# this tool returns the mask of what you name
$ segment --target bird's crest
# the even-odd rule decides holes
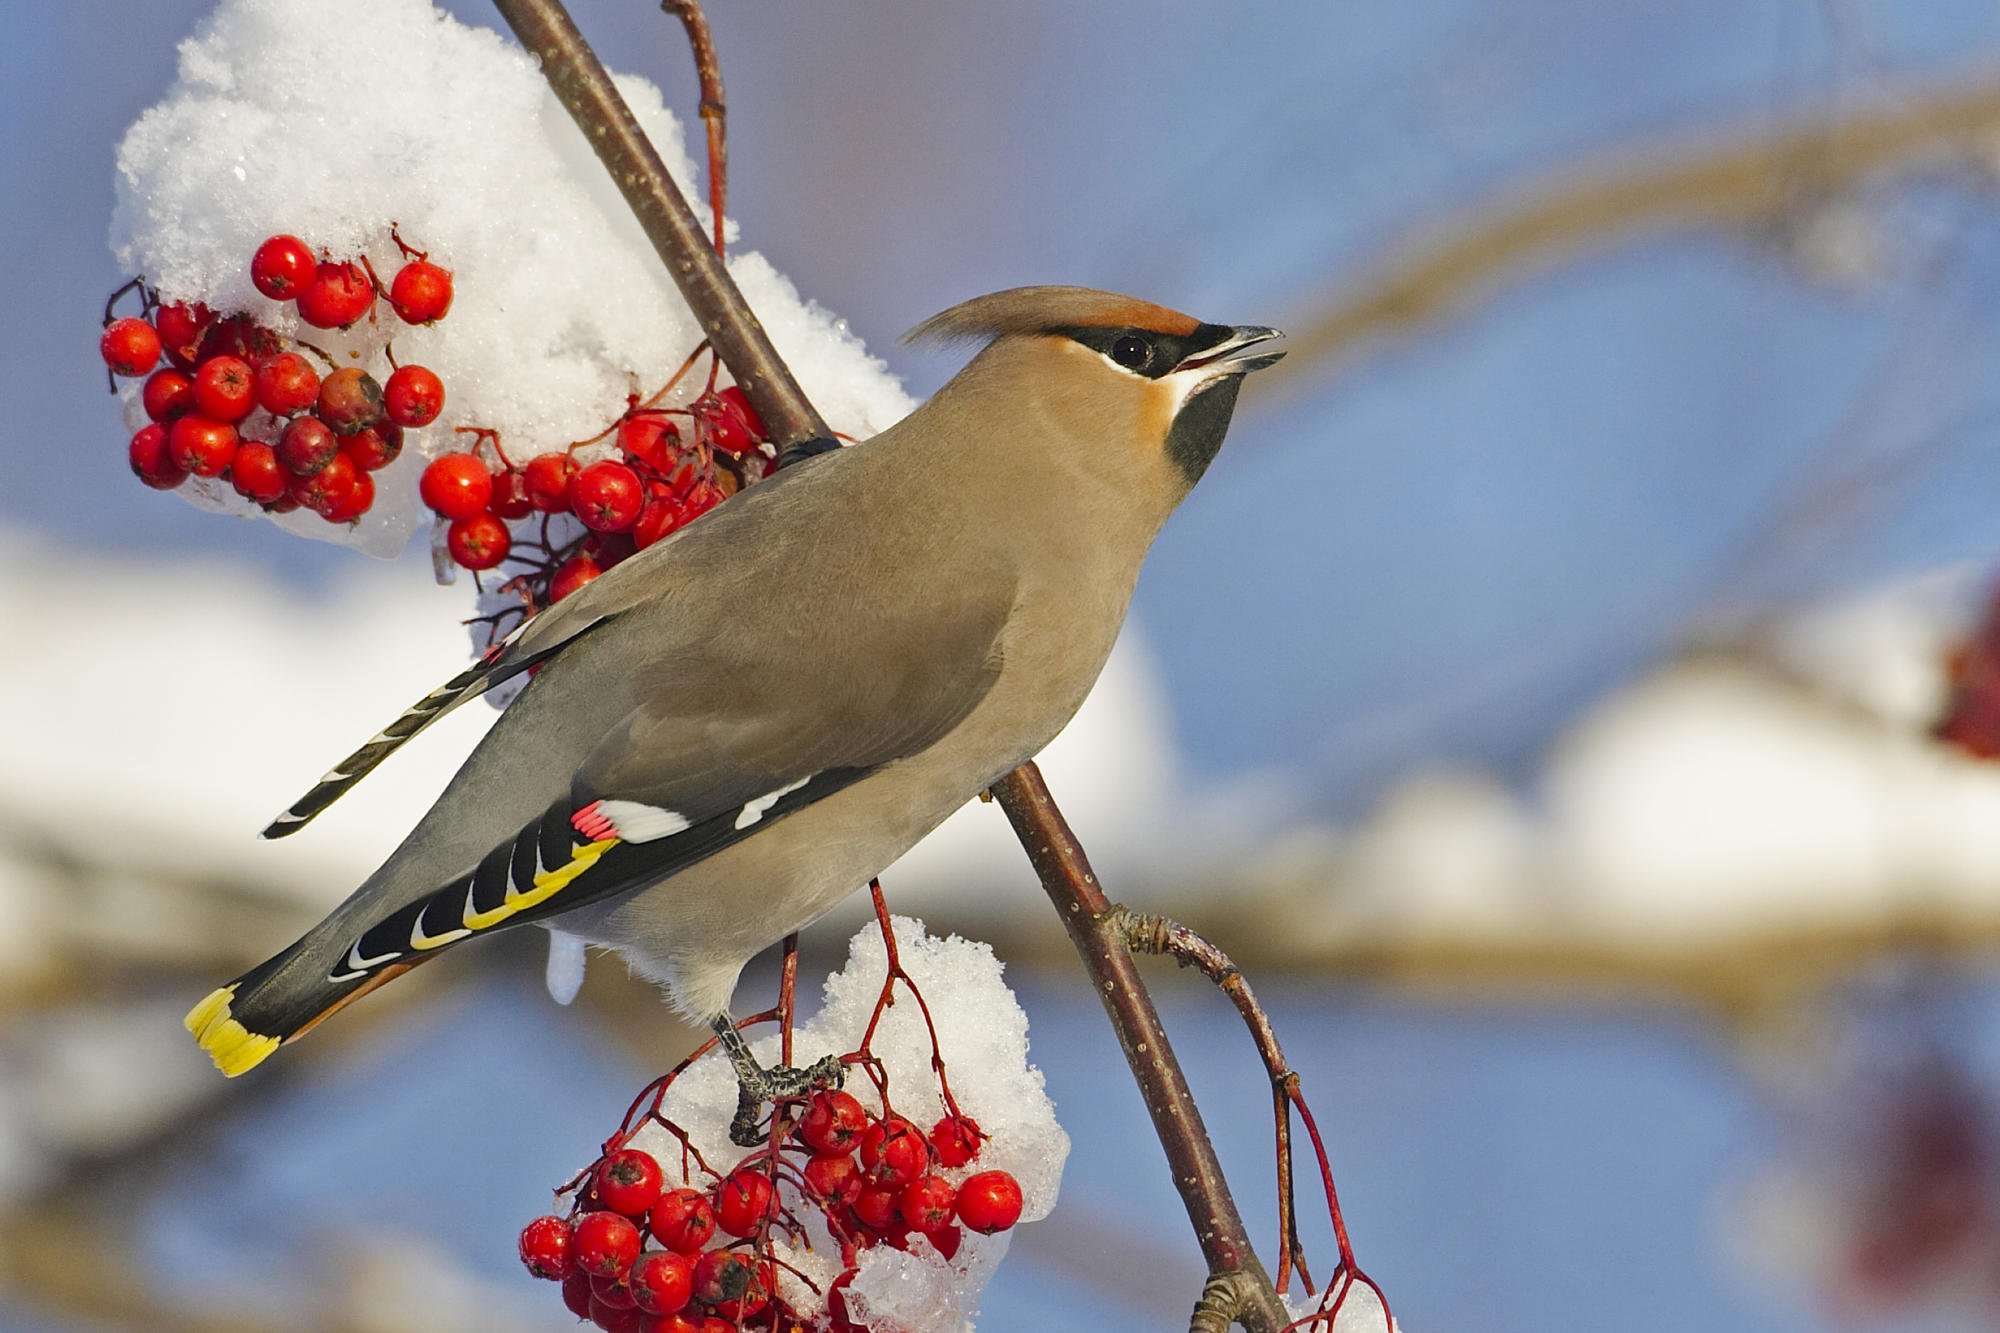
[[[1138,328],[1178,336],[1190,335],[1199,325],[1199,321],[1166,307],[1123,295],[1085,287],[1059,285],[1022,287],[1005,290],[965,301],[922,322],[901,338],[906,345],[941,345],[994,338],[1005,335],[1034,334],[1080,328]]]

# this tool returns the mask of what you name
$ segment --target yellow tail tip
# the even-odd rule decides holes
[[[280,1038],[251,1032],[229,1012],[236,987],[233,983],[211,993],[192,1009],[183,1022],[223,1075],[234,1078],[260,1063],[280,1046]]]

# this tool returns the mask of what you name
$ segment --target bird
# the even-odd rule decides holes
[[[1061,731],[1105,666],[1154,536],[1218,454],[1246,376],[1281,359],[1275,328],[1211,324],[1143,300],[1079,286],[1035,286],[999,291],[949,308],[904,335],[912,344],[980,344],[967,364],[919,408],[868,441],[811,453],[542,610],[479,661],[412,706],[276,819],[263,836],[291,836],[436,718],[505,682],[531,676],[410,833],[346,900],[289,947],[206,996],[185,1023],[225,1076],[239,1076],[353,1001],[448,948],[496,930],[539,921],[619,953],[684,1015],[715,1028],[748,1105],[839,1078],[837,1066],[761,1068],[738,1035],[728,1006],[741,970],[755,955],[818,919]]]

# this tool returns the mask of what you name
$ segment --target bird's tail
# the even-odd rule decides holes
[[[189,1012],[183,1023],[225,1076],[235,1077],[258,1065],[282,1044],[295,1039],[344,1006],[428,958],[426,953],[346,979],[328,967],[318,944],[323,927],[211,993]]]
[[[297,1038],[339,1009],[458,942],[489,931],[541,919],[631,887],[657,875],[658,864],[646,856],[647,846],[668,847],[669,841],[633,844],[639,855],[614,858],[609,869],[575,891],[569,887],[623,841],[614,835],[595,801],[573,820],[567,795],[492,848],[471,871],[412,897],[400,892],[391,881],[370,881],[292,946],[210,994],[188,1014],[185,1024],[224,1074],[233,1077],[258,1065],[282,1044]]]

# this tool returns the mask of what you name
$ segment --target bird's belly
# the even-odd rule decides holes
[[[817,920],[915,844],[979,790],[961,783],[946,787],[912,763],[898,764],[777,822],[768,831],[737,844],[627,899],[565,916],[559,925],[593,940],[617,943],[637,970],[667,984],[677,1006],[692,1017],[707,1017],[726,1008],[739,971],[751,957]]]

